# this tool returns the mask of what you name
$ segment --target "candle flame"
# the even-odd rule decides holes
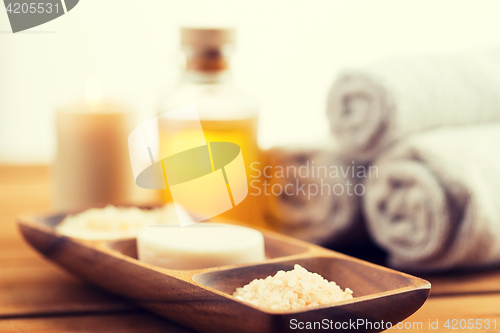
[[[98,76],[94,74],[89,76],[86,81],[85,91],[85,95],[86,103],[88,104],[91,111],[97,111],[102,101],[102,86],[101,81]]]

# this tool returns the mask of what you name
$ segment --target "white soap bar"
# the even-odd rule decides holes
[[[162,268],[185,270],[206,268],[234,264],[264,261],[265,257],[263,236],[259,231],[249,228],[239,226],[217,223],[197,223],[186,227],[174,226],[147,227],[139,231],[137,239],[138,256],[139,260]]]

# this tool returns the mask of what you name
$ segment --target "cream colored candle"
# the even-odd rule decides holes
[[[60,109],[57,114],[57,156],[55,166],[56,190],[56,205],[58,209],[69,210],[80,209],[98,205],[111,204],[133,203],[134,181],[131,169],[128,150],[128,136],[133,129],[135,124],[134,113],[123,105],[111,103],[84,103],[77,105],[71,105]]]
[[[259,231],[249,228],[239,226],[217,223],[196,223],[187,227],[173,226],[166,226],[148,227],[140,230],[137,238],[138,256],[139,260],[163,268],[185,270],[206,268],[219,266],[263,261],[265,257],[263,236]]]

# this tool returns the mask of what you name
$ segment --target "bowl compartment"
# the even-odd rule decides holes
[[[265,253],[267,259],[272,259],[295,255],[304,253],[308,251],[307,247],[290,243],[269,235],[264,235],[264,239]],[[111,249],[118,252],[130,257],[137,259],[137,244],[136,239],[124,239],[126,240],[109,241],[106,245]]]
[[[225,293],[231,295],[238,288],[247,284],[255,279],[264,278],[271,275],[275,275],[279,270],[283,270],[287,271],[292,270],[295,264],[299,264],[311,272],[319,274],[327,280],[336,282],[342,289],[349,288],[354,291],[353,296],[358,297],[376,294],[401,288],[413,286],[415,281],[413,277],[407,276],[388,269],[378,267],[358,260],[330,257],[314,257],[310,258],[304,258],[279,262],[267,263],[250,266],[206,272],[193,276],[194,281],[203,285]]]

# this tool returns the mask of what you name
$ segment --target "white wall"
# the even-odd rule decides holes
[[[178,74],[178,29],[181,24],[234,24],[238,29],[238,50],[234,63],[237,80],[262,102],[260,142],[266,147],[276,143],[320,139],[325,137],[328,131],[324,116],[326,90],[338,70],[344,66],[361,65],[393,54],[438,53],[500,45],[500,0],[445,1],[389,1],[279,0],[259,1],[152,0],[136,1],[114,0],[80,0],[80,4],[67,14],[53,21],[21,33],[12,34],[5,11],[0,7],[0,162],[48,162],[53,158],[55,144],[54,113],[56,106],[69,101],[83,99],[85,82],[90,73],[97,72],[103,81],[105,97],[133,103],[145,120],[154,114],[156,102],[165,91],[174,85]]]

